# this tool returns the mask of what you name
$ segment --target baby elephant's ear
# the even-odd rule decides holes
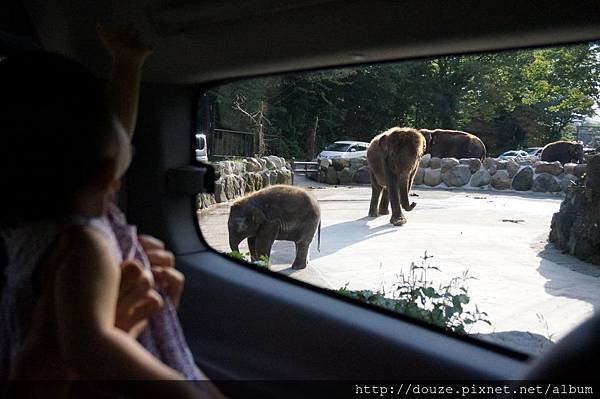
[[[256,226],[262,224],[266,219],[265,215],[264,214],[259,208],[255,207],[252,210],[251,214],[252,224]]]

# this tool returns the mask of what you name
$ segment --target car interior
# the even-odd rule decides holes
[[[573,2],[517,1],[403,1],[307,0],[203,1],[159,0],[103,1],[7,0],[0,5],[0,57],[27,50],[45,50],[65,54],[86,65],[100,77],[107,78],[110,59],[96,38],[95,22],[112,23],[132,22],[156,43],[156,50],[145,65],[136,134],[134,139],[135,155],[122,187],[120,203],[130,222],[138,226],[138,231],[161,238],[175,254],[177,266],[186,276],[186,285],[179,312],[185,334],[199,367],[214,381],[250,380],[249,389],[261,390],[261,380],[341,380],[345,381],[386,380],[496,380],[545,379],[575,375],[583,378],[593,375],[588,362],[597,361],[600,324],[598,316],[584,324],[539,359],[490,343],[456,335],[411,319],[266,270],[261,270],[212,250],[204,241],[196,219],[196,194],[213,190],[214,170],[196,157],[197,103],[203,92],[218,84],[242,78],[271,74],[426,57],[600,40],[600,2],[589,0]],[[283,384],[261,392],[262,397],[295,397]]]

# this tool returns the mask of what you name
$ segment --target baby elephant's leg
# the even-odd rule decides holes
[[[303,269],[306,267],[309,247],[310,242],[300,241],[302,242],[295,242],[296,246],[296,256],[294,261],[292,265],[292,269]]]

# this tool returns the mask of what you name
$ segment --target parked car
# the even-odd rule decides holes
[[[530,147],[525,149],[522,151],[528,152],[526,153],[530,156],[534,156],[538,157],[541,156],[542,151],[544,147]]]
[[[337,141],[328,146],[322,151],[318,154],[317,159],[321,159],[342,158],[348,159],[362,157],[366,157],[368,147],[369,143],[357,141]]]
[[[505,152],[498,156],[498,160],[499,159],[505,160],[512,159],[519,157],[528,157],[530,154],[525,151],[521,150],[511,150]]]
[[[201,133],[197,133],[195,136],[196,140],[196,147],[195,151],[196,159],[197,161],[206,162],[208,161],[208,156],[207,139],[205,134]]]

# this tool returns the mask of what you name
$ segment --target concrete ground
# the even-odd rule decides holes
[[[297,176],[296,184],[307,187],[319,201],[322,215],[321,250],[317,251],[316,236],[311,246],[309,267],[298,272],[289,268],[294,258],[294,247],[292,242],[275,242],[271,256],[273,270],[307,282],[328,288],[370,289],[391,292],[401,273],[407,274],[412,262],[420,264],[425,253],[433,258],[428,259],[429,264],[441,270],[428,272],[427,278],[440,285],[466,272],[473,278],[466,281],[472,305],[487,313],[491,324],[476,323],[470,332],[485,334],[484,338],[491,339],[530,352],[539,352],[546,344],[544,337],[556,342],[600,307],[600,267],[582,262],[557,250],[547,243],[552,214],[558,211],[562,197],[556,195],[475,190],[415,189],[411,198],[418,205],[410,212],[405,212],[408,223],[401,227],[394,227],[389,222],[389,215],[372,218],[367,217],[370,197],[370,186],[336,187],[324,186]],[[199,214],[200,225],[207,242],[219,251],[229,251],[227,225],[229,205],[222,204]],[[247,251],[245,240],[240,250]]]

